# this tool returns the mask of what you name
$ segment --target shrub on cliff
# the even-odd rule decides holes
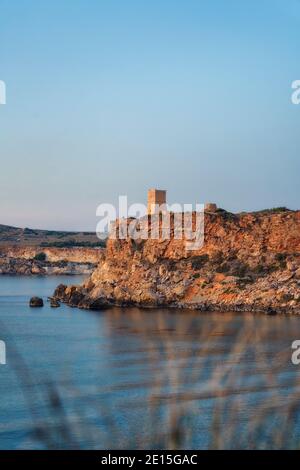
[[[286,207],[282,206],[283,207],[276,207],[253,212],[255,214],[262,215],[266,215],[270,214],[286,212],[290,211],[291,210]]]
[[[41,253],[37,253],[34,257],[34,260],[39,261],[46,261],[46,254],[43,252],[39,252]]]
[[[207,263],[209,260],[209,256],[208,254],[205,254],[201,255],[192,257],[191,261],[192,265],[192,268],[196,270],[199,269],[201,269],[205,263]]]
[[[78,241],[71,239],[70,240],[62,241],[46,242],[42,242],[40,246],[43,247],[65,248],[71,248],[75,247],[84,248],[94,248],[105,247],[106,245],[106,240],[100,240],[95,242],[83,241]]]
[[[276,253],[275,258],[276,260],[279,264],[281,268],[285,268],[286,266],[286,262],[287,254],[285,253]]]

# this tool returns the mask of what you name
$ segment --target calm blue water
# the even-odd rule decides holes
[[[0,367],[0,449],[61,448],[156,448],[160,447],[187,448],[263,448],[294,447],[300,443],[298,401],[300,394],[300,367],[291,364],[291,344],[294,339],[300,339],[300,318],[243,314],[219,314],[174,310],[111,309],[100,312],[84,311],[63,306],[53,310],[45,300],[59,283],[80,283],[81,277],[18,277],[0,276],[0,339],[7,343],[7,365]],[[44,296],[45,305],[42,309],[30,309],[28,305],[29,298],[34,295]]]

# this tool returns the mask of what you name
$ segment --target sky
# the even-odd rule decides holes
[[[167,190],[169,203],[203,203],[210,201],[225,209],[235,212],[285,206],[294,209],[300,208],[300,107],[291,103],[291,83],[300,78],[300,0],[294,0],[54,0],[0,0],[0,80],[5,81],[7,90],[6,105],[0,105],[0,223],[24,227],[70,230],[96,230],[96,208],[101,203],[117,204],[119,195],[127,195],[129,202],[146,202],[147,189],[153,187]]]

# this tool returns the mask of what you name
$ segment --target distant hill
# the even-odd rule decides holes
[[[10,245],[25,246],[56,247],[94,247],[105,246],[105,241],[98,239],[95,232],[74,232],[64,231],[44,230],[14,227],[0,224],[0,246],[6,246]]]

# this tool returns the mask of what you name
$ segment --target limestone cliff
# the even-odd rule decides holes
[[[43,275],[72,274],[90,274],[95,268],[99,262],[102,256],[103,248],[82,248],[78,247],[70,248],[43,247],[33,246],[24,246],[8,245],[0,247],[0,274],[13,274],[30,275],[34,274]]]
[[[82,308],[99,308],[112,305],[122,306],[135,305],[143,307],[152,306],[163,306],[207,310],[264,311],[269,313],[284,312],[300,313],[300,211],[265,211],[258,213],[233,214],[220,210],[215,213],[205,213],[205,244],[199,251],[186,251],[185,240],[176,240],[172,237],[168,240],[159,240],[108,239],[106,252],[91,276],[84,285],[67,287],[62,285],[56,289],[55,296],[61,300]]]

